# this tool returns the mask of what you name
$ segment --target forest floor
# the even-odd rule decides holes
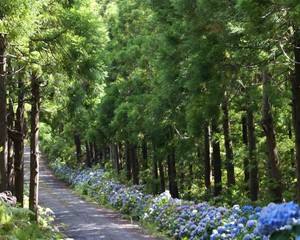
[[[68,239],[91,240],[96,240],[100,239],[109,240],[154,240],[157,239],[144,233],[140,226],[127,220],[123,219],[121,215],[111,210],[102,208],[92,203],[90,203],[82,199],[78,196],[63,182],[55,178],[51,171],[47,166],[44,160],[41,160],[40,165],[40,178],[39,197],[40,205],[52,209],[56,218],[55,222],[59,227],[62,233],[66,235]],[[25,169],[29,171],[29,149],[26,147],[25,156]],[[28,180],[28,175],[26,177]]]

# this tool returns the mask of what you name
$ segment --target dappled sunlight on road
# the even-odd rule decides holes
[[[52,209],[56,217],[56,222],[59,226],[60,230],[68,236],[68,239],[83,239],[92,240],[96,239],[119,240],[154,240],[155,238],[143,233],[139,226],[121,218],[121,215],[111,210],[100,208],[94,204],[86,202],[72,192],[66,184],[56,179],[52,174],[43,161],[41,161],[40,168],[40,204],[45,207]],[[27,170],[29,163],[29,153],[26,148],[25,163]]]

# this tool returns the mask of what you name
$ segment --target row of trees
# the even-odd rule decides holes
[[[10,190],[16,195],[18,203],[23,207],[24,199],[24,142],[27,137],[30,147],[30,170],[29,207],[35,214],[35,220],[38,219],[38,207],[39,159],[40,155],[39,148],[40,114],[43,100],[54,94],[52,86],[57,86],[65,82],[78,82],[88,78],[92,82],[91,74],[99,75],[103,74],[101,52],[107,40],[107,35],[101,18],[97,11],[97,4],[94,0],[80,1],[69,1],[3,0],[0,4],[0,108],[0,191]]]
[[[47,114],[47,120],[43,128],[43,139],[45,150],[73,164],[92,164],[98,162],[104,165],[110,163],[119,175],[134,184],[145,183],[154,194],[164,191],[167,183],[172,196],[189,198],[215,196],[232,201],[240,198],[255,201],[259,199],[279,202],[285,199],[300,199],[300,65],[299,4],[297,0],[267,1],[246,0],[230,1],[165,0],[159,1],[115,0],[111,1],[99,0],[99,13],[105,21],[110,40],[106,48],[105,58],[107,67],[102,82],[86,81],[74,82],[48,100],[47,106],[56,110]],[[76,149],[77,163],[71,154]],[[57,97],[62,99],[57,105]]]
[[[300,85],[300,68],[299,5],[296,0],[267,1],[245,0],[230,1],[220,0],[205,1],[187,0],[139,1],[135,0],[35,1],[31,0],[21,1],[3,0],[0,9],[0,31],[7,34],[1,36],[0,50],[6,50],[6,54],[0,52],[0,92],[1,133],[0,138],[0,164],[1,181],[4,191],[11,180],[16,182],[9,187],[14,190],[20,203],[23,195],[23,142],[26,125],[30,125],[31,165],[30,204],[32,210],[36,211],[37,201],[38,135],[40,127],[44,151],[50,156],[76,166],[83,164],[90,166],[95,163],[113,167],[122,180],[136,184],[144,183],[148,191],[159,193],[168,188],[173,197],[194,198],[207,198],[214,196],[230,202],[244,199],[280,202],[284,199],[300,199]],[[39,113],[41,109],[41,123],[39,127]],[[29,119],[31,124],[26,124],[25,118]]]

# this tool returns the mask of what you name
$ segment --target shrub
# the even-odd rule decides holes
[[[78,171],[61,164],[52,164],[55,173],[59,176],[66,180],[75,187],[80,189],[81,193],[86,194],[96,199],[102,204],[107,204],[125,214],[131,215],[135,219],[143,221],[150,224],[155,223],[158,229],[177,239],[204,240],[208,239],[215,240],[236,239],[241,240],[260,239],[265,240],[270,239],[274,240],[279,239],[295,239],[292,237],[300,236],[300,206],[292,202],[280,204],[276,204],[272,203],[263,208],[247,205],[243,206],[235,205],[230,208],[213,206],[206,202],[198,203],[172,198],[169,192],[167,191],[157,196],[148,195],[143,193],[142,186],[127,186],[111,180],[109,175],[103,170],[99,168],[89,169],[85,169]]]

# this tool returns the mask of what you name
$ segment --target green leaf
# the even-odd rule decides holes
[[[282,231],[278,231],[272,234],[270,238],[270,240],[287,240],[291,238],[291,232],[286,230]]]

